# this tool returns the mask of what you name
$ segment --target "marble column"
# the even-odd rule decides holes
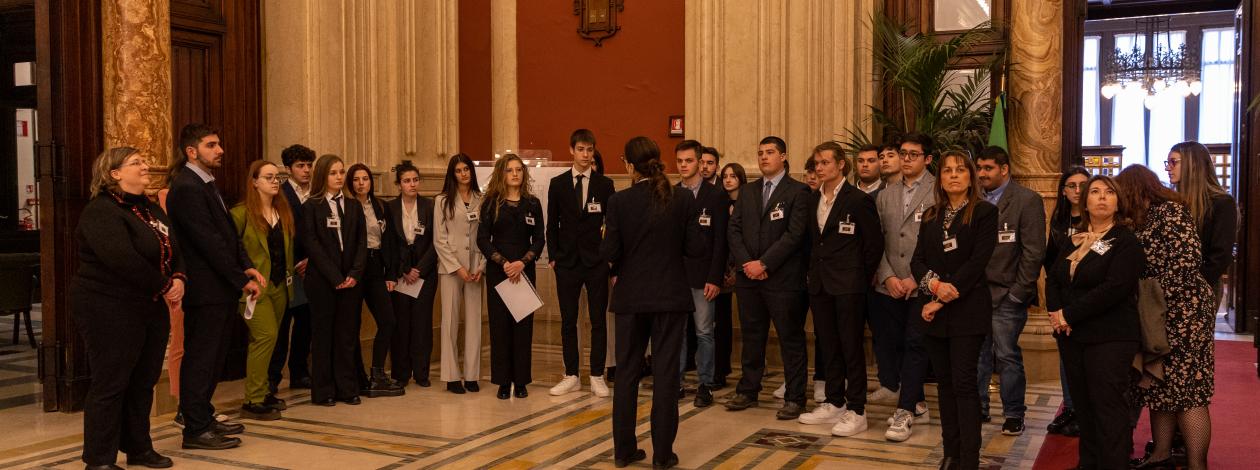
[[[103,86],[105,148],[128,146],[139,149],[156,173],[164,175],[172,150],[172,114],[171,55],[169,0],[106,0],[101,3]],[[154,178],[153,187],[163,187],[165,178]]]
[[[508,149],[519,149],[519,114],[516,35],[517,0],[491,0],[491,130],[492,152],[501,153]]]

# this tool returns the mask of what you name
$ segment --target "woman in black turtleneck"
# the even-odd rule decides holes
[[[83,460],[89,469],[118,469],[115,463],[118,450],[127,454],[127,466],[170,467],[173,461],[155,452],[149,434],[149,414],[155,385],[160,375],[170,326],[165,299],[178,306],[184,294],[183,266],[165,213],[143,194],[150,182],[147,163],[135,148],[124,147],[105,150],[93,164],[92,197],[82,213],[76,231],[80,263],[72,285],[71,304],[74,321],[86,345],[92,378],[85,404]]]

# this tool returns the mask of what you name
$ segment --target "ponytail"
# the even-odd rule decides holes
[[[660,159],[660,152],[656,143],[647,137],[639,136],[632,139],[625,144],[625,155],[627,161],[639,175],[649,180],[653,195],[652,203],[654,209],[661,210],[668,206],[673,194],[673,190],[670,181],[665,175],[665,168]]]

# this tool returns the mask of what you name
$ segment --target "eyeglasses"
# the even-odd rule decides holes
[[[258,177],[258,179],[268,182],[273,183],[280,181],[281,177],[278,175],[263,175]]]
[[[1164,161],[1164,166],[1166,169],[1169,168],[1176,166],[1180,163],[1180,159],[1170,159]]]
[[[899,150],[898,154],[903,160],[908,161],[912,161],[919,158],[924,156],[926,153],[915,151],[911,151]]]
[[[1064,185],[1065,189],[1077,190],[1084,189],[1086,183],[1067,183]]]

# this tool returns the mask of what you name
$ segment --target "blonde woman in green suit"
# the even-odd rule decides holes
[[[276,343],[280,323],[288,301],[293,296],[294,256],[294,220],[286,198],[280,195],[279,168],[273,163],[259,159],[251,165],[247,183],[254,190],[248,191],[244,202],[232,207],[231,214],[245,251],[253,264],[268,281],[258,298],[252,313],[247,312],[247,302],[242,297],[241,310],[251,333],[246,365],[245,400],[241,410],[241,417],[258,420],[277,420],[286,406],[284,402],[269,393],[267,376],[270,359]]]

